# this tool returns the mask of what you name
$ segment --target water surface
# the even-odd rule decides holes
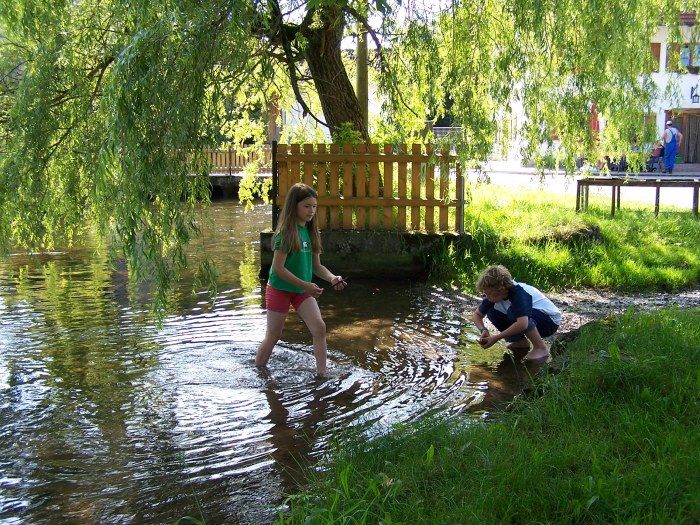
[[[376,436],[396,423],[410,421],[430,413],[453,413],[460,417],[481,417],[495,402],[513,397],[526,379],[528,373],[498,346],[486,351],[474,344],[477,335],[461,316],[475,306],[458,293],[419,283],[361,282],[354,279],[342,293],[326,290],[319,301],[328,328],[329,356],[336,375],[327,379],[316,379],[310,336],[302,322],[292,313],[266,372],[253,367],[254,353],[265,332],[265,319],[258,270],[258,237],[271,221],[269,207],[260,205],[247,213],[233,202],[216,202],[203,239],[189,249],[194,261],[204,252],[215,260],[220,271],[219,292],[212,301],[204,291],[193,295],[191,277],[185,277],[163,326],[158,328],[147,316],[148,286],[129,286],[123,263],[111,264],[91,246],[42,254],[15,254],[0,262],[0,462],[0,523],[171,523],[184,515],[203,516],[208,523],[266,523],[272,521],[284,498],[301,481],[300,466],[318,463],[332,442],[354,429]]]

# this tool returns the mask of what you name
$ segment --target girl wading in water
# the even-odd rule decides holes
[[[256,366],[262,367],[266,366],[274,347],[281,335],[289,309],[290,303],[307,326],[312,335],[317,374],[325,375],[327,371],[326,328],[316,300],[324,290],[311,281],[314,275],[329,282],[335,290],[343,290],[347,284],[343,278],[332,273],[320,263],[321,243],[316,217],[317,194],[312,188],[302,183],[293,185],[286,197],[277,229],[273,236],[273,246],[274,254],[265,296],[267,315],[266,335],[257,351],[255,362]]]

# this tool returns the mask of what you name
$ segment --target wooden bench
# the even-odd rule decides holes
[[[700,177],[694,176],[654,176],[642,175],[612,176],[603,176],[581,177],[577,178],[576,201],[576,211],[586,210],[588,206],[589,190],[591,186],[610,186],[612,190],[611,216],[615,216],[615,211],[620,209],[620,191],[622,186],[633,187],[656,187],[655,206],[655,215],[658,216],[659,209],[660,191],[661,187],[688,187],[693,189],[693,200],[692,209],[694,217],[698,219],[698,200],[700,185]]]

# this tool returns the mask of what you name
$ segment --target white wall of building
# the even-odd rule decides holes
[[[681,74],[667,71],[666,67],[668,51],[668,29],[661,26],[651,42],[660,44],[660,63],[659,72],[655,72],[651,75],[663,96],[656,101],[653,108],[656,115],[657,128],[660,134],[664,127],[667,111],[689,109],[700,110],[700,75],[689,73]],[[685,41],[689,42],[691,46],[696,45],[692,41],[692,28],[684,26],[682,32]]]

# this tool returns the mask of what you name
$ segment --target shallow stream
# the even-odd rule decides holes
[[[148,289],[129,287],[123,264],[111,265],[90,246],[42,254],[14,254],[0,264],[0,523],[172,523],[184,515],[203,516],[208,523],[270,523],[288,493],[301,481],[300,467],[318,461],[335,441],[353,428],[370,436],[386,431],[394,423],[410,421],[430,413],[462,413],[458,417],[482,417],[496,403],[507,400],[520,390],[529,372],[497,346],[485,351],[475,344],[477,335],[461,316],[475,305],[458,293],[415,282],[351,282],[344,292],[325,291],[319,302],[328,328],[329,358],[336,373],[329,379],[315,378],[310,336],[302,322],[292,313],[266,374],[253,367],[253,356],[266,328],[258,271],[258,235],[271,224],[269,207],[261,205],[246,213],[234,202],[216,202],[203,240],[190,248],[193,259],[206,252],[218,264],[220,288],[212,302],[204,292],[192,296],[192,278],[185,278],[163,326],[159,328],[147,316]]]

